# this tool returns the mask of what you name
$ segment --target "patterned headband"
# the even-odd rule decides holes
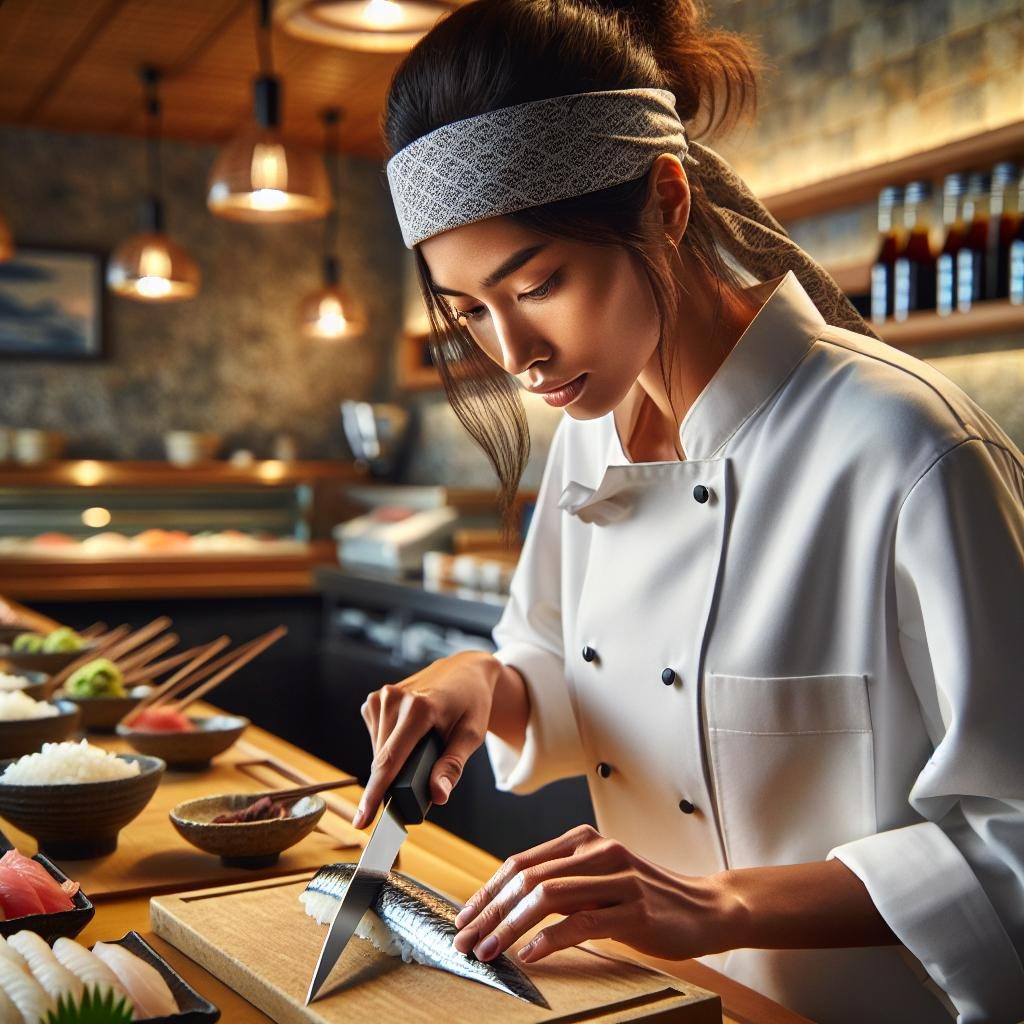
[[[660,89],[638,88],[567,95],[506,107],[445,125],[410,143],[391,158],[386,167],[390,188],[406,246],[410,248],[429,237],[459,226],[603,189],[641,177],[661,153],[675,153],[684,161],[689,147],[672,92]]]
[[[876,336],[828,273],[797,245],[720,154],[696,142],[689,143],[671,92],[654,87],[575,94],[507,107],[446,125],[410,143],[388,161],[387,174],[405,244],[410,248],[425,239],[458,226],[584,194],[636,179],[648,171],[657,155],[674,152],[695,173],[715,216],[715,242],[760,281],[768,281],[792,269],[827,323],[870,336]]]

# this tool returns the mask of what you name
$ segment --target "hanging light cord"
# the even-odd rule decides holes
[[[273,55],[272,48],[271,16],[272,0],[258,0],[256,7],[257,19],[256,33],[259,58],[260,72],[264,76],[272,74]]]
[[[340,275],[339,241],[340,167],[340,124],[342,113],[339,108],[328,108],[323,114],[326,158],[328,163],[333,193],[333,201],[329,207],[325,223],[324,256],[324,272],[329,284],[336,284]]]
[[[161,106],[158,93],[159,73],[157,69],[151,66],[144,66],[141,71],[144,93],[144,111],[146,116],[147,170],[149,193],[155,198],[160,197],[162,186],[161,163],[160,159],[161,113]]]

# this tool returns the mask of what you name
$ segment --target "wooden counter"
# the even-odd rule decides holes
[[[176,949],[152,934],[148,904],[152,894],[206,888],[237,880],[240,869],[225,869],[213,858],[199,854],[176,835],[165,817],[164,805],[197,792],[222,792],[228,772],[244,770],[248,776],[246,790],[280,787],[282,776],[296,784],[339,778],[338,769],[259,728],[251,725],[237,745],[215,761],[211,771],[200,774],[168,773],[148,808],[123,831],[117,853],[94,861],[65,861],[60,864],[69,876],[79,881],[96,906],[96,917],[78,938],[85,944],[118,938],[133,928],[140,933],[201,993],[221,1008],[224,1024],[267,1023],[269,1018]],[[498,859],[429,822],[413,828],[401,852],[399,866],[403,871],[463,902],[501,866]],[[696,962],[673,963],[651,960],[615,943],[602,942],[599,948],[648,964],[721,996],[726,1024],[808,1024],[807,1020]],[[249,880],[316,867],[306,861],[355,860],[367,835],[352,829],[350,821],[362,790],[354,787],[326,794],[329,811],[315,832],[285,854],[277,867],[244,873]],[[3,829],[25,854],[35,853],[35,842],[5,824]],[[9,601],[19,617],[44,629],[55,624]],[[120,738],[91,737],[91,741],[111,749],[125,749]]]

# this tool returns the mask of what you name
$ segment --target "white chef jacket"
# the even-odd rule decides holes
[[[495,638],[498,659],[522,672],[532,707],[522,750],[489,733],[486,743],[500,789],[526,793],[562,776],[586,774],[600,831],[668,869],[696,876],[729,868],[840,859],[858,875],[903,946],[812,950],[736,950],[704,961],[821,1024],[950,1022],[1014,1022],[1024,1018],[1024,472],[1021,453],[991,418],[934,368],[873,339],[827,325],[791,272],[749,291],[762,308],[681,422],[682,462],[630,464],[610,414],[591,422],[563,418],[553,441],[534,517]]]

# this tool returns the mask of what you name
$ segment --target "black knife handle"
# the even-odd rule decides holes
[[[387,792],[395,811],[405,824],[418,824],[422,822],[431,804],[430,788],[429,784],[431,770],[444,751],[444,739],[433,729],[418,742]]]

